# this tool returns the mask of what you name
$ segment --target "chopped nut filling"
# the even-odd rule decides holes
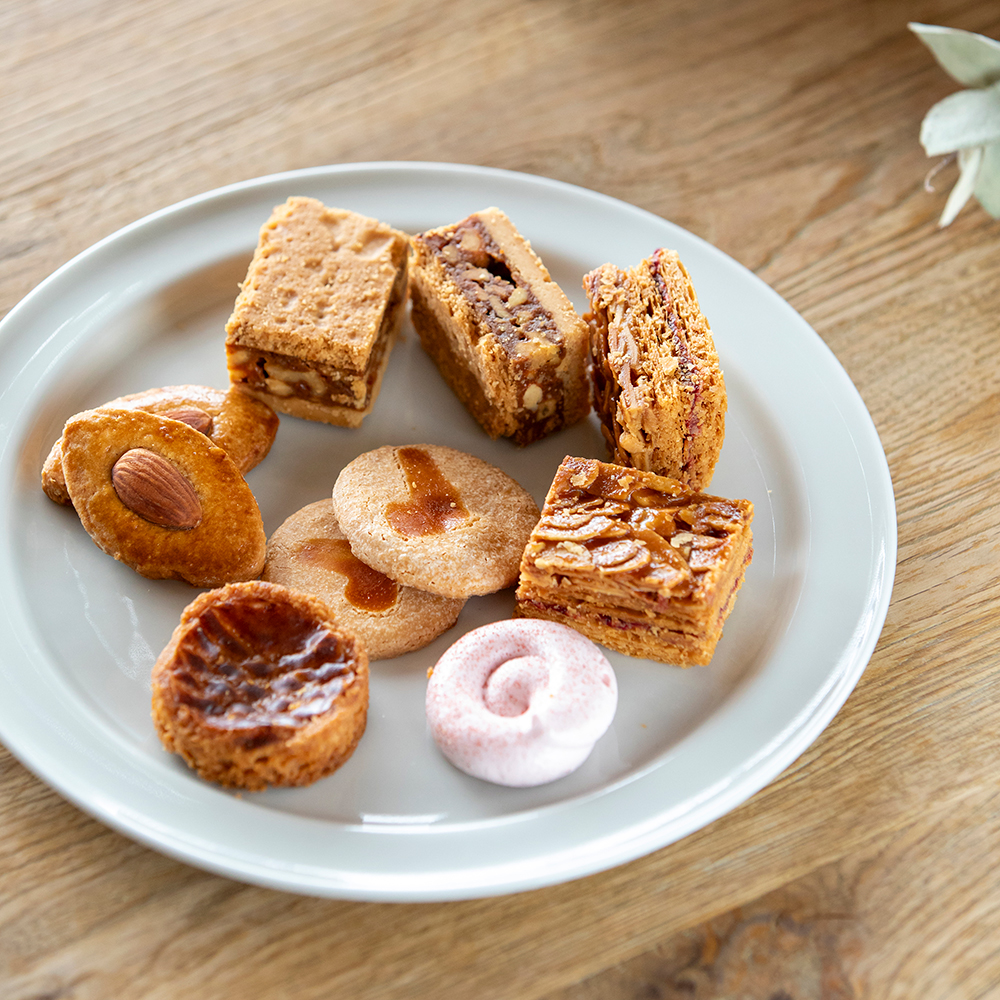
[[[265,350],[255,346],[230,342],[226,343],[227,359],[231,383],[244,385],[253,390],[280,398],[292,397],[323,405],[365,410],[369,404],[389,342],[393,319],[398,305],[406,291],[405,275],[401,274],[395,282],[389,302],[383,315],[378,335],[363,370],[355,371],[307,361],[291,355]]]
[[[510,354],[534,357],[539,345],[546,343],[561,357],[562,338],[553,318],[541,305],[531,289],[509,266],[503,252],[480,221],[471,218],[462,222],[449,233],[433,233],[422,237],[439,255],[446,270],[479,314],[487,319],[490,331]]]

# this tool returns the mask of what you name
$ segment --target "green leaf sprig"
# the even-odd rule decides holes
[[[1000,42],[976,33],[947,27],[910,23],[909,27],[930,50],[943,69],[968,89],[946,97],[931,108],[922,122],[920,140],[928,156],[957,155],[960,175],[949,196],[938,225],[944,228],[955,219],[970,197],[975,196],[983,208],[994,218],[1000,217]]]

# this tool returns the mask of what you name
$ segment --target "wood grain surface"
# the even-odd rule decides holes
[[[380,905],[308,899],[238,884],[154,854],[87,818],[0,751],[0,994],[4,1000],[418,998],[785,1000],[873,998],[968,1000],[1000,996],[1000,365],[1000,224],[972,205],[945,231],[935,227],[956,168],[945,167],[928,193],[918,125],[929,106],[957,88],[905,26],[912,19],[1000,35],[1000,9],[995,2],[729,0],[499,0],[347,3],[342,0],[132,0],[9,0],[0,7],[0,305],[4,313],[52,270],[103,236],[156,209],[228,182],[297,167],[357,160],[435,160],[483,164],[543,174],[620,197],[691,229],[754,270],[808,319],[844,365],[868,405],[887,453],[897,499],[900,553],[889,618],[868,670],[833,724],[778,780],[710,827],[636,862],[572,883],[504,898],[448,904]]]

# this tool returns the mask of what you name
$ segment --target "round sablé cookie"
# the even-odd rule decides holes
[[[236,388],[226,391],[201,385],[178,385],[151,389],[112,400],[98,409],[137,409],[185,422],[208,437],[212,442],[227,453],[242,475],[264,460],[272,446],[280,419],[269,406]],[[62,437],[54,442],[43,465],[41,479],[43,491],[55,502],[72,506],[62,467]]]
[[[317,599],[268,582],[250,581],[202,593],[183,611],[180,622],[152,670],[152,718],[165,749],[180,755],[202,778],[230,787],[258,790],[271,786],[303,786],[332,773],[351,756],[366,728],[368,700],[368,659],[362,643],[339,623],[332,611]]]
[[[460,598],[491,593],[509,586],[517,580],[521,556],[540,513],[530,494],[501,470],[472,455],[439,445],[385,446],[359,456],[342,470],[332,491],[335,516],[357,557],[400,583],[443,596]]]
[[[355,557],[334,515],[332,500],[326,499],[308,505],[289,517],[270,537],[262,578],[317,597],[330,607],[336,619],[361,639],[371,660],[386,659],[424,647],[454,625],[464,605],[465,600],[442,597],[399,584]]]

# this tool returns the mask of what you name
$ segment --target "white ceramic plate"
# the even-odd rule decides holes
[[[868,413],[841,366],[802,318],[750,272],[704,242],[668,222],[608,197],[546,179],[484,168],[438,164],[380,163],[319,168],[254,180],[197,197],[135,223],[87,250],[41,284],[0,323],[4,364],[0,408],[4,437],[0,458],[1,738],[25,764],[72,801],[125,834],[190,863],[249,882],[321,896],[404,901],[468,898],[543,886],[605,869],[673,842],[727,812],[775,777],[809,745],[841,706],[867,664],[887,611],[895,558],[894,502],[886,462]],[[70,510],[48,502],[37,485],[41,462],[68,415],[128,392],[176,382],[227,385],[222,330],[263,221],[288,195],[308,195],[377,217],[410,232],[448,223],[494,203],[509,214],[580,308],[582,274],[606,261],[629,266],[663,245],[681,252],[713,328],[730,395],[727,436],[711,492],[755,502],[755,557],[711,666],[685,670],[611,654],[621,687],[617,719],[583,767],[568,778],[533,790],[506,789],[464,776],[444,761],[427,735],[422,707],[426,669],[461,632],[512,613],[512,593],[470,600],[456,628],[425,650],[373,666],[369,728],[354,756],[340,771],[308,788],[236,796],[201,781],[160,747],[148,714],[150,668],[195,590],[179,583],[146,580],[98,551]],[[607,456],[593,420],[524,449],[487,439],[452,395],[410,332],[394,352],[376,409],[358,431],[283,418],[273,453],[248,476],[269,532],[297,508],[329,494],[339,469],[359,453],[386,443],[441,442],[501,466],[541,500],[563,455]]]

